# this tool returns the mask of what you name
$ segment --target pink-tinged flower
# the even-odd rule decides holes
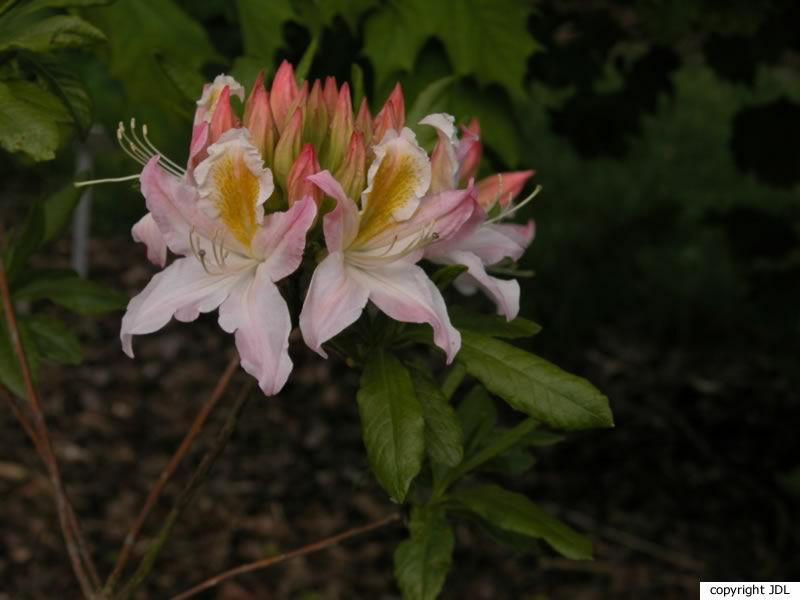
[[[462,228],[454,234],[426,248],[425,258],[439,264],[460,264],[468,269],[454,281],[455,287],[464,294],[474,294],[479,288],[496,303],[498,313],[511,320],[518,316],[520,289],[517,280],[504,280],[490,275],[487,269],[507,259],[514,261],[519,259],[533,239],[535,232],[533,220],[524,225],[499,223],[503,219],[510,216],[533,197],[535,193],[515,207],[512,203],[534,171],[521,171],[494,175],[478,183],[477,201],[480,206]],[[479,126],[476,120],[465,130],[463,139],[458,141],[452,116],[436,113],[425,118],[420,122],[437,128],[438,140],[432,156],[433,188],[446,189],[454,187],[466,176],[472,177],[479,163],[481,148],[478,139]]]
[[[300,317],[300,327],[306,344],[325,357],[322,344],[356,321],[369,300],[389,316],[398,321],[431,324],[434,334],[434,342],[445,351],[449,363],[460,349],[460,333],[451,325],[441,293],[417,263],[422,256],[425,247],[440,237],[445,238],[462,227],[476,207],[474,189],[450,190],[430,195],[431,165],[426,154],[417,144],[413,132],[406,128],[401,131],[387,130],[381,143],[373,148],[375,158],[367,173],[367,186],[361,194],[361,210],[328,170],[309,178],[337,203],[335,209],[324,217],[323,226],[328,255],[315,269]]]
[[[173,317],[181,321],[193,321],[200,314],[219,308],[219,324],[226,332],[234,333],[243,368],[257,379],[264,394],[276,394],[286,382],[292,366],[288,353],[288,338],[291,328],[289,310],[275,284],[296,270],[302,259],[306,233],[316,216],[316,205],[310,195],[296,201],[288,211],[264,214],[263,204],[274,191],[271,170],[264,166],[259,150],[252,144],[246,129],[230,129],[206,149],[207,157],[196,166],[191,174],[178,172],[157,155],[150,158],[139,177],[149,214],[133,228],[135,237],[147,245],[149,257],[164,265],[165,247],[181,256],[153,278],[143,291],[132,299],[123,318],[120,336],[124,352],[132,356],[132,336],[158,331]]]

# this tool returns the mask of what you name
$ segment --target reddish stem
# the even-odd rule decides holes
[[[149,492],[144,504],[126,536],[121,550],[112,572],[107,579],[105,589],[107,593],[112,592],[129,558],[131,550],[138,538],[145,521],[160,495],[165,485],[177,468],[191,447],[195,439],[199,434],[212,411],[225,392],[239,364],[239,355],[234,353],[208,400],[204,404],[179,446]]]
[[[97,597],[100,592],[100,581],[82,536],[75,516],[66,494],[56,458],[53,451],[40,399],[33,382],[19,332],[4,265],[0,259],[0,292],[9,335],[20,368],[33,423],[27,422],[18,406],[14,410],[33,442],[48,471],[54,490],[59,520],[70,561],[84,596],[89,599]]]
[[[386,526],[399,520],[399,513],[393,513],[379,520],[369,524],[351,529],[341,533],[276,556],[245,564],[217,575],[170,599],[173,600],[184,600],[215,586],[224,581],[239,575],[271,566],[299,556],[307,555],[325,549],[346,539],[358,536]]]

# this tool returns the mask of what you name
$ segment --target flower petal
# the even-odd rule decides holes
[[[272,213],[265,217],[264,224],[257,233],[253,243],[254,251],[265,259],[260,269],[266,272],[272,281],[276,282],[294,272],[300,266],[305,246],[306,233],[313,223],[316,216],[317,208],[313,198],[309,195],[294,203],[287,211]]]
[[[147,213],[133,226],[131,231],[133,239],[137,242],[144,243],[147,248],[147,258],[154,264],[158,265],[163,268],[166,262],[167,247],[164,238],[155,221],[151,213]]]
[[[356,203],[346,196],[340,183],[326,170],[308,177],[308,179],[317,186],[326,194],[336,200],[336,207],[324,216],[323,227],[327,248],[330,253],[340,251],[351,243],[357,233],[358,225],[358,217]]]
[[[250,277],[246,271],[233,274],[209,275],[193,256],[176,260],[164,270],[156,274],[142,291],[130,301],[122,321],[120,336],[124,353],[132,357],[132,336],[154,332],[166,325],[173,316],[180,321],[193,321],[199,314],[215,310],[225,299],[241,277]]]
[[[208,147],[208,157],[195,168],[194,177],[198,185],[200,199],[198,204],[208,217],[220,221],[235,240],[245,248],[249,248],[263,218],[263,203],[272,195],[274,188],[272,174],[269,168],[265,168],[259,150],[251,143],[246,129],[232,129],[225,132],[217,142]]]
[[[399,135],[393,130],[387,131],[381,143],[373,148],[376,157],[368,171],[367,180],[368,186],[361,196],[362,212],[357,240],[364,242],[390,228],[398,222],[409,219],[416,211],[431,182],[431,165],[426,153],[420,148],[412,131],[405,127]]]
[[[479,256],[484,265],[493,265],[506,258],[517,260],[522,256],[528,245],[533,238],[534,230],[532,220],[526,226],[507,224],[494,224],[484,225],[476,229],[469,235],[463,238],[453,250],[464,250]]]
[[[304,339],[309,348],[323,356],[328,357],[321,345],[332,338],[358,319],[368,299],[368,290],[357,283],[352,276],[353,269],[344,265],[344,258],[342,252],[333,252],[318,265],[313,274],[299,319],[300,328]]]
[[[241,364],[245,371],[256,378],[262,391],[267,395],[275,395],[284,386],[293,367],[288,351],[291,322],[288,308],[278,289],[272,281],[268,269],[262,264],[255,272],[255,276],[241,279],[219,308],[219,323],[221,328],[230,333],[235,332],[235,343],[241,359]]]
[[[393,319],[404,322],[421,323],[429,323],[433,328],[435,344],[446,352],[448,365],[452,361],[460,349],[461,341],[460,333],[451,324],[443,297],[438,289],[421,268],[415,265],[399,261],[388,265],[368,270],[348,269],[356,281],[369,290],[369,299],[385,313]]]
[[[168,247],[173,253],[184,255],[191,253],[190,240],[190,231],[211,239],[216,228],[213,222],[199,210],[197,204],[198,196],[197,189],[169,173],[158,165],[159,157],[155,156],[145,166],[140,177],[141,190],[146,200],[146,204]]]
[[[459,164],[456,153],[457,143],[456,129],[454,123],[454,117],[445,113],[437,113],[426,116],[418,124],[431,126],[437,129],[438,140],[431,157],[432,177],[430,193],[436,193],[454,188],[457,184],[457,176],[459,168]]]
[[[474,292],[476,285],[495,302],[498,314],[504,315],[508,321],[513,320],[519,314],[520,286],[516,280],[503,280],[489,275],[486,271],[483,263],[479,257],[471,252],[461,251],[453,251],[448,256],[448,263],[453,264],[460,264],[467,267],[468,271],[458,277],[454,283],[459,291],[468,295]]]

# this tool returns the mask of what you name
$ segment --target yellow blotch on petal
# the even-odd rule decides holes
[[[393,216],[394,212],[418,200],[415,190],[421,180],[413,157],[407,154],[398,152],[387,152],[380,164],[372,182],[372,188],[367,199],[366,206],[361,218],[359,232],[353,243],[363,242],[379,234],[392,227],[396,222]]]
[[[219,212],[220,218],[237,241],[249,248],[258,226],[257,217],[257,202],[260,184],[257,176],[251,172],[241,157],[227,155],[221,159],[215,167],[212,175],[215,191],[213,199]]]

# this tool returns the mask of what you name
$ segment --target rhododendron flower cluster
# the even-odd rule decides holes
[[[487,269],[505,260],[518,260],[534,236],[534,226],[501,223],[519,206],[512,203],[533,172],[500,173],[477,183],[473,182],[481,156],[478,122],[474,121],[459,136],[451,115],[433,114],[406,127],[404,98],[399,83],[374,118],[363,100],[355,112],[347,83],[339,87],[333,78],[298,85],[292,66],[283,62],[268,91],[261,74],[249,94],[230,76],[221,75],[204,88],[196,108],[188,159],[185,168],[159,154],[145,129],[119,127],[118,136],[124,149],[144,167],[139,177],[148,212],[132,229],[133,238],[146,245],[149,259],[163,268],[129,304],[120,329],[123,348],[132,357],[132,336],[157,331],[173,317],[188,322],[218,308],[220,328],[234,335],[243,368],[256,378],[265,395],[275,394],[284,386],[292,367],[288,351],[292,322],[288,306],[278,286],[304,264],[312,273],[299,316],[299,327],[306,345],[325,357],[324,344],[357,320],[369,301],[395,321],[430,324],[434,342],[451,362],[460,349],[460,334],[451,323],[442,294],[419,264],[421,260],[467,267],[454,283],[463,294],[483,290],[496,304],[499,313],[512,320],[519,311],[519,283],[490,275]],[[430,155],[419,144],[414,130],[434,127],[438,139]],[[232,96],[245,103],[241,116],[233,109]],[[167,250],[180,257],[167,266]]]

